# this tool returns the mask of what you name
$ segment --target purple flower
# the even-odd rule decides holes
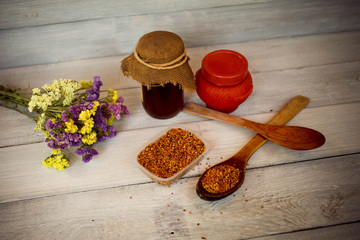
[[[120,106],[122,106],[118,103],[115,104],[107,106],[109,107],[107,108],[113,113],[116,118],[116,119],[120,119],[121,117],[121,111]]]
[[[76,154],[81,155],[81,156],[86,154],[87,152],[87,148],[85,147],[80,147],[82,148],[78,148],[75,152]]]
[[[102,113],[101,108],[98,108],[95,114],[93,120],[94,118],[94,124],[97,128],[98,127],[102,129],[102,131],[106,131],[107,127],[107,125],[104,117]]]
[[[86,103],[81,103],[77,105],[73,105],[69,107],[69,111],[72,115],[72,119],[75,120],[77,120],[81,111],[89,109],[92,109],[93,107],[93,103],[91,102],[84,102]]]
[[[112,115],[108,108],[109,104],[103,104],[101,107],[102,115],[103,113],[104,118],[109,119]]]
[[[62,127],[62,123],[57,121],[53,122],[49,119],[48,119],[45,124],[46,128],[47,131],[58,128],[61,128]]]
[[[64,133],[59,139],[59,141],[61,141],[65,143],[68,147],[73,146],[78,146],[82,143],[81,142],[82,135],[77,133]]]
[[[79,105],[73,106],[73,105],[69,107],[69,113],[73,114],[72,115],[72,119],[78,119],[79,115],[79,113],[82,111],[79,109]]]
[[[100,95],[100,93],[95,93],[97,92],[93,93],[90,93],[90,91],[88,91],[88,97],[85,99],[88,101],[94,101],[98,100],[98,99]]]
[[[54,139],[48,140],[50,139],[46,139],[47,142],[49,142],[48,145],[48,147],[55,149],[60,149],[60,147],[56,145],[56,141]]]
[[[56,137],[56,133],[53,131],[49,131],[49,134],[52,136]]]
[[[96,81],[100,81],[101,83],[100,78],[99,76],[95,76],[92,78]],[[101,84],[102,86],[102,83]]]
[[[120,96],[117,101],[117,102],[122,103],[124,102],[124,98],[121,96]]]
[[[48,130],[52,129],[52,121],[49,119],[48,119],[45,124],[46,130],[50,131]]]
[[[65,143],[61,143],[63,142],[58,141],[58,139],[51,139],[50,141],[49,139],[48,147],[55,149],[59,149],[63,150],[67,148],[68,147],[70,147]]]
[[[67,117],[67,112],[64,110],[63,110],[61,115],[62,117],[62,121],[64,122],[68,122],[69,120],[68,115]]]
[[[119,103],[114,104],[108,105],[108,109],[114,114],[115,118],[119,120],[123,116],[129,116],[129,111],[128,111],[126,106]]]
[[[100,95],[100,87],[104,84],[101,81],[99,76],[95,76],[94,79],[94,81],[91,89],[87,90],[88,96],[86,99],[86,101],[94,101],[98,100],[98,99]]]
[[[129,111],[125,105],[121,105],[122,110],[122,114],[126,116],[127,117],[131,116],[130,115],[130,112]]]
[[[104,132],[100,134],[99,134],[97,139],[99,142],[115,137],[117,132],[116,131],[115,127],[112,125],[108,126],[107,125],[107,130]]]
[[[56,138],[54,139],[47,139],[48,145],[50,148],[57,149],[61,149],[63,150],[72,146],[79,146],[81,143],[81,139],[82,135],[81,134],[73,133],[64,133],[60,136],[58,137],[57,138],[55,134],[51,134]]]
[[[82,156],[82,160],[85,162],[89,162],[92,158],[93,156],[98,155],[98,152],[90,146],[84,146],[80,148],[75,151],[76,154],[77,152],[77,154]]]

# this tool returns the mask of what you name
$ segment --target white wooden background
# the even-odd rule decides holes
[[[66,0],[51,1],[47,0],[22,0],[18,1],[2,0],[0,4],[0,44],[1,48],[0,69],[5,68],[43,64],[125,54],[132,51],[138,39],[145,33],[159,29],[173,31],[182,37],[187,47],[238,42],[333,32],[357,30],[360,28],[359,13],[360,1],[348,0],[233,0],[228,1],[210,0],[195,1],[191,0],[136,0],[111,1],[82,0],[78,1]]]
[[[57,78],[90,79],[95,75],[100,75],[104,83],[103,89],[112,88],[117,89],[131,112],[131,117],[116,123],[117,137],[96,146],[100,154],[87,165],[75,156],[70,168],[62,173],[41,166],[41,160],[48,156],[49,150],[39,134],[33,132],[34,123],[15,111],[0,108],[0,239],[256,239],[360,239],[360,127],[360,1],[342,0],[292,0],[172,1],[168,0],[78,1],[65,0],[53,1],[22,1],[0,0],[0,84],[18,87],[38,87]],[[192,70],[197,71],[206,52],[226,48],[240,52],[248,58],[254,82],[254,93],[232,114],[265,123],[294,95],[304,95],[311,99],[309,106],[289,123],[321,130],[328,140],[323,147],[310,151],[295,151],[286,149],[269,142],[251,157],[243,187],[233,196],[217,202],[205,202],[197,197],[194,186],[207,165],[212,165],[236,153],[254,134],[247,130],[183,113],[169,120],[154,120],[143,111],[140,101],[140,89],[136,82],[123,76],[119,71],[120,61],[133,50],[139,37],[152,30],[167,30],[175,32],[182,37],[188,49]],[[171,187],[164,187],[152,182],[136,166],[135,158],[140,146],[165,127],[183,125],[201,133],[210,144],[210,150],[201,163]],[[203,104],[196,94],[186,94],[186,100]]]

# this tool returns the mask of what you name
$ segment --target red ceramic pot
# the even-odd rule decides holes
[[[202,68],[195,74],[196,91],[199,96],[206,104],[210,108],[227,113],[230,113],[236,110],[239,105],[245,101],[252,92],[253,89],[252,78],[248,70],[248,61],[244,56],[237,52],[230,50],[220,50],[209,53],[205,56],[202,62]]]

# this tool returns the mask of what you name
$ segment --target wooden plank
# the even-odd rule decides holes
[[[257,73],[253,74],[254,90],[252,94],[233,114],[239,116],[245,116],[273,111],[277,111],[292,97],[300,94],[309,97],[311,100],[309,107],[314,107],[353,102],[360,101],[360,83],[358,79],[360,66],[360,61],[332,65],[328,65],[280,71]],[[116,128],[120,131],[124,131],[149,127],[161,126],[197,121],[201,120],[200,118],[186,114],[180,114],[173,118],[163,121],[159,121],[148,116],[142,107],[140,101],[140,88],[121,89],[118,94],[123,96],[131,114],[129,118],[116,123]],[[42,141],[38,134],[33,132],[34,124],[32,121],[25,118],[20,113],[6,109],[0,108],[0,129],[3,134],[0,135],[0,146],[4,147],[19,144],[24,144]],[[186,101],[190,101],[203,104],[196,93],[186,94]],[[321,94],[318,93],[321,88]]]
[[[200,68],[202,59],[208,53],[220,49],[229,49],[240,52],[247,57],[249,64],[249,71],[253,74],[279,70],[300,69],[312,66],[316,66],[360,61],[360,57],[358,53],[360,50],[360,31],[348,32],[325,34],[314,35],[298,37],[282,38],[238,43],[214,45],[203,47],[188,48],[187,51],[190,58],[189,64],[195,73]],[[138,87],[137,82],[123,76],[120,70],[120,63],[126,55],[110,57],[90,59],[77,61],[40,65],[35,66],[4,69],[0,70],[0,84],[23,88],[29,88],[38,87],[59,78],[67,78],[79,80],[91,80],[93,76],[101,76],[105,88],[121,89],[125,88]]]
[[[195,189],[196,178],[183,179],[169,188],[152,183],[106,189],[5,203],[0,205],[0,238],[5,239],[142,239],[145,235],[147,239],[244,239],[314,228],[324,227],[349,222],[358,221],[360,214],[359,171],[360,155],[356,154],[347,156],[249,170],[243,186],[234,196],[215,202],[205,202],[196,196]],[[315,238],[318,234],[310,232],[308,236]]]
[[[180,1],[158,0],[149,2],[144,0],[133,1],[129,0],[124,0],[120,1],[112,0],[101,2],[94,0],[81,1],[63,0],[50,2],[45,0],[33,1],[28,1],[24,0],[18,1],[3,1],[0,2],[0,29],[4,29],[28,27],[68,22],[82,21],[94,19],[99,19],[126,16],[132,16],[157,13],[171,12],[228,6],[251,4],[262,2],[267,2],[272,0],[237,0],[219,1],[215,0],[199,1],[184,0]]]
[[[152,14],[75,22],[17,29],[3,30],[0,35],[0,50],[2,54],[0,61],[0,69],[15,67],[52,63],[125,54],[132,51],[138,39],[145,33],[159,29],[172,31],[178,33],[184,40],[187,47],[201,46],[224,43],[230,43],[283,37],[356,30],[360,30],[360,15],[358,14],[359,2],[349,0],[315,1],[287,1],[283,0],[254,4],[223,7],[175,12]]]
[[[264,237],[255,238],[253,239],[260,240],[285,240],[294,239],[311,240],[315,239],[320,240],[335,240],[339,239],[356,240],[359,238],[360,232],[360,223],[358,222],[356,223],[344,224],[336,226],[318,228],[314,229],[295,232],[276,235]]]
[[[50,149],[43,143],[9,147],[0,149],[0,202],[4,202],[35,197],[105,188],[151,182],[138,168],[136,164],[136,155],[148,141],[166,127],[156,127],[120,132],[115,138],[95,145],[95,149],[100,153],[89,163],[85,164],[74,154],[69,156],[72,160],[70,167],[63,172],[57,172],[51,169],[47,169],[40,164],[50,153]],[[320,148],[309,151],[295,151],[281,147],[269,142],[253,155],[248,164],[249,169],[279,164],[295,162],[360,152],[360,131],[358,124],[360,117],[360,102],[354,103],[305,109],[288,124],[297,125],[313,128],[323,133],[327,139],[325,145]],[[212,121],[198,121],[182,125],[172,125],[166,126],[184,126],[201,134],[209,143],[209,151],[200,164],[187,174],[187,176],[197,176],[205,170],[209,165],[213,165],[233,155],[255,134],[251,131],[223,123]],[[273,113],[253,115],[251,120],[258,121],[262,120],[265,122],[272,117]]]

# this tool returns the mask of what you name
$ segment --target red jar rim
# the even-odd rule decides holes
[[[245,78],[248,74],[248,62],[246,58],[241,54],[235,51],[231,50],[219,50],[208,53],[203,59],[202,62],[202,74],[205,79],[214,84],[220,86],[232,86],[241,83]]]

